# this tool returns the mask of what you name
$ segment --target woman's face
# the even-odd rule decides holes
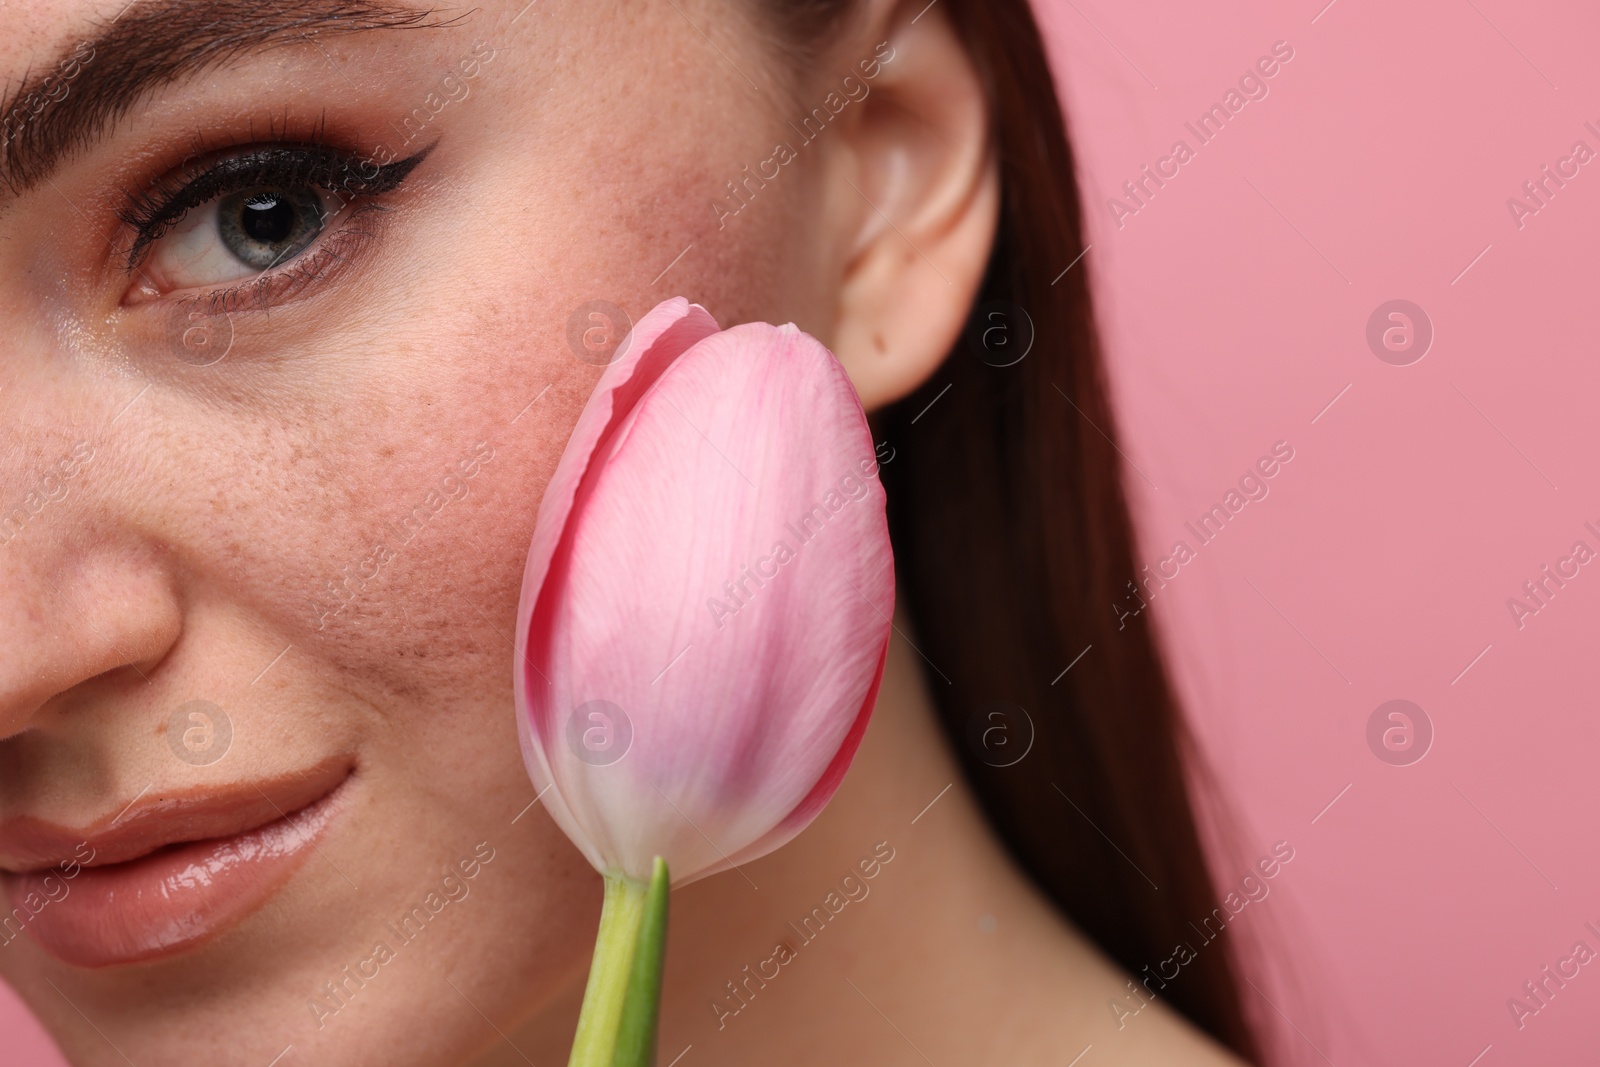
[[[0,40],[0,79],[30,87],[10,100],[6,188],[0,194],[0,859],[9,900],[0,967],[79,1062],[271,1062],[288,1044],[322,1063],[442,1062],[493,1035],[483,1019],[513,1017],[582,973],[598,910],[597,879],[537,807],[516,746],[509,685],[516,600],[537,504],[576,416],[627,323],[673,294],[703,302],[722,322],[791,320],[828,339],[840,254],[816,228],[819,154],[801,154],[733,213],[729,190],[784,140],[788,70],[742,9],[711,0],[597,5],[591,0],[514,0],[414,19],[384,3],[12,0]]]

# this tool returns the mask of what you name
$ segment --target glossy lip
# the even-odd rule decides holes
[[[349,760],[333,760],[298,773],[258,781],[157,792],[147,789],[131,802],[82,828],[70,828],[31,816],[18,816],[0,823],[0,870],[15,873],[47,870],[72,860],[85,866],[109,865],[133,860],[170,844],[236,835],[285,817],[334,791],[353,770]],[[93,860],[83,860],[83,845],[93,852]]]
[[[260,907],[299,867],[339,808],[354,766],[344,758],[290,776],[140,797],[123,810],[81,828],[69,828],[27,815],[0,823],[0,866],[14,916],[20,911],[32,941],[66,963],[93,968],[140,961],[184,950],[212,937]]]

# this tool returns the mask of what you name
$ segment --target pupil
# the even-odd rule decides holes
[[[297,215],[295,207],[274,195],[265,193],[253,196],[245,201],[242,228],[245,234],[253,240],[266,244],[274,244],[282,242],[294,232]]]
[[[311,188],[284,186],[280,187],[260,187],[232,195],[219,203],[216,219],[218,234],[227,250],[244,265],[259,270],[268,270],[293,258],[312,243],[322,230],[326,216],[319,198]]]

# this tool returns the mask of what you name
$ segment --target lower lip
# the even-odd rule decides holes
[[[98,867],[80,867],[70,879],[57,869],[6,876],[13,917],[28,916],[23,928],[41,948],[65,963],[82,967],[103,967],[147,960],[183,951],[219,933],[261,906],[299,867],[334,814],[341,787],[285,818],[233,836],[168,846],[135,860]]]

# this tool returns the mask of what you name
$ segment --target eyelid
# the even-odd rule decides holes
[[[431,144],[408,158],[378,165],[373,159],[323,145],[295,145],[283,144],[248,149],[202,166],[185,167],[193,175],[174,191],[153,190],[143,195],[128,197],[129,205],[117,215],[136,235],[126,255],[126,272],[133,273],[150,244],[162,237],[190,211],[220,197],[259,185],[294,185],[322,188],[338,197],[343,192],[351,197],[379,195],[396,189],[433,148]]]

